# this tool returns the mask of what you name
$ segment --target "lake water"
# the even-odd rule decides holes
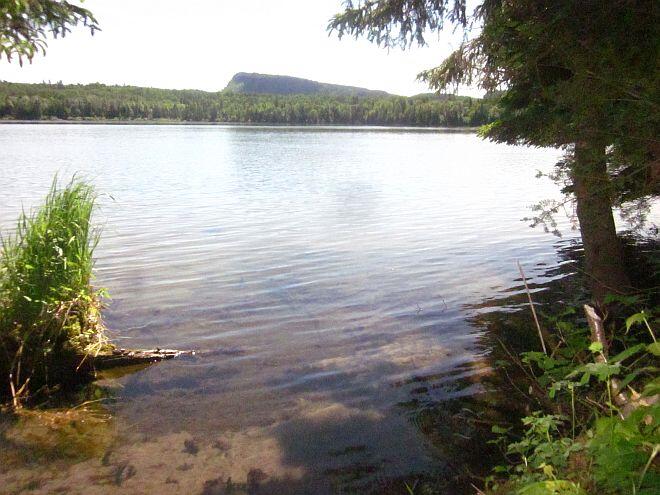
[[[93,182],[101,194],[97,219],[104,231],[97,253],[97,285],[108,287],[112,298],[105,318],[115,340],[124,347],[196,349],[198,357],[168,362],[110,381],[117,397],[111,405],[114,440],[104,456],[66,463],[59,459],[25,465],[0,475],[14,491],[29,479],[36,493],[239,493],[231,485],[253,493],[315,493],[385,491],[404,493],[403,483],[452,466],[445,449],[425,436],[416,415],[419,394],[436,405],[483,391],[478,378],[489,371],[482,358],[490,351],[479,343],[484,330],[474,325],[475,307],[488,298],[521,290],[516,260],[521,260],[533,282],[541,282],[545,267],[557,264],[556,239],[520,221],[534,202],[558,194],[550,181],[535,179],[536,170],[550,170],[560,154],[555,150],[514,147],[484,142],[471,133],[386,129],[195,126],[0,125],[0,228],[9,230],[22,207],[31,208],[44,196],[56,172],[63,181],[75,173]]]

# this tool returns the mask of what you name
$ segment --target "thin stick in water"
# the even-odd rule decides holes
[[[537,328],[543,351],[547,356],[547,351],[541,328],[535,309],[535,308],[527,282],[523,269],[519,261],[517,261],[518,268],[524,284],[535,323]]]

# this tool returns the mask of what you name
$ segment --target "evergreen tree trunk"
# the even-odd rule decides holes
[[[586,270],[594,299],[600,307],[606,294],[625,293],[630,287],[630,281],[624,269],[622,248],[617,237],[612,208],[610,181],[607,172],[605,145],[594,146],[590,143],[580,142],[575,145],[574,162],[572,168],[572,175],[577,205],[577,212],[585,255]]]

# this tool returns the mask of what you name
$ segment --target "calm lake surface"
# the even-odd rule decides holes
[[[94,182],[101,195],[97,219],[104,231],[97,253],[97,284],[109,288],[112,298],[105,320],[122,347],[197,349],[198,357],[163,363],[108,382],[115,388],[112,427],[116,437],[104,456],[66,463],[60,459],[30,464],[0,475],[13,491],[31,479],[36,492],[99,493],[235,493],[228,486],[269,486],[258,493],[306,493],[359,492],[428,474],[451,463],[444,450],[421,433],[416,408],[407,407],[423,387],[424,398],[438,403],[481,392],[478,378],[489,371],[482,359],[490,351],[478,343],[483,331],[471,323],[481,301],[521,289],[515,260],[520,260],[535,283],[547,267],[557,264],[556,239],[521,222],[531,204],[558,194],[550,181],[535,179],[536,170],[551,170],[559,151],[498,145],[480,140],[474,134],[387,129],[191,126],[0,125],[0,226],[6,233],[23,207],[30,208],[44,196],[56,172],[63,180],[75,173]]]

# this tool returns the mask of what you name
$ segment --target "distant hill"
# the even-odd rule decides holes
[[[288,76],[240,72],[234,75],[224,91],[242,94],[265,94],[288,95],[307,95],[377,97],[392,96],[387,92],[356,87],[324,83],[306,79]]]

